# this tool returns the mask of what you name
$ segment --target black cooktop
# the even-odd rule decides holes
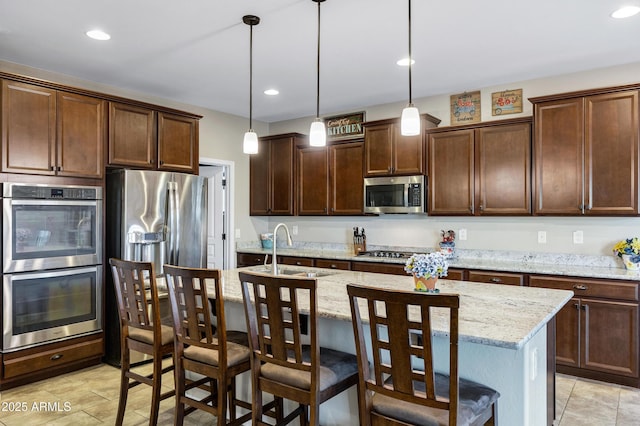
[[[376,251],[366,251],[358,253],[359,256],[379,257],[382,258],[398,258],[400,259],[405,258],[409,258],[413,254],[412,252],[392,251],[374,250]]]

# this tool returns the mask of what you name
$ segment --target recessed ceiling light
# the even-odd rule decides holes
[[[91,30],[86,32],[86,35],[91,38],[97,40],[106,41],[104,40],[108,40],[112,37],[109,34],[103,31],[99,30]]]
[[[409,58],[404,58],[399,60],[395,63],[400,66],[409,66]],[[412,59],[411,61],[411,65],[413,65],[415,64],[415,60]]]
[[[611,15],[611,17],[618,19],[620,19],[630,17],[635,15],[639,13],[640,11],[640,7],[636,6],[626,6],[614,11]]]
[[[279,94],[279,91],[276,89],[268,89],[264,91],[264,93],[265,95],[274,96]]]

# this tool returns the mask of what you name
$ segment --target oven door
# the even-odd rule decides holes
[[[3,352],[9,352],[27,347],[100,331],[102,327],[102,266],[94,266],[71,269],[17,274],[4,274],[3,281]]]
[[[100,264],[102,260],[102,218],[101,200],[31,200],[3,198],[3,232],[4,248],[3,269],[4,273],[22,272]]]

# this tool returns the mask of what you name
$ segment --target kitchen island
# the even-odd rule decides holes
[[[460,295],[459,328],[459,363],[460,377],[480,382],[501,392],[498,417],[501,424],[529,426],[549,425],[549,410],[553,410],[553,357],[548,357],[548,342],[553,342],[555,314],[574,296],[572,291],[478,283],[440,279],[437,284],[441,293],[456,293]],[[384,288],[409,290],[413,288],[413,277],[360,272],[286,266],[289,271],[318,272],[318,308],[321,345],[355,354],[355,347],[346,285],[352,283]],[[228,329],[246,329],[238,274],[238,270],[264,271],[263,265],[223,271],[223,288]],[[327,425],[358,425],[356,387],[322,405],[321,422]],[[436,337],[435,353],[436,365],[439,370],[448,371],[448,324],[444,317],[438,317],[433,324]]]

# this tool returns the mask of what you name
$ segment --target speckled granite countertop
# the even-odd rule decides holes
[[[475,343],[517,350],[527,343],[573,296],[573,291],[478,283],[440,279],[436,285],[441,293],[456,293],[460,295],[459,328],[460,340]],[[328,275],[318,277],[318,313],[322,316],[351,322],[351,316],[346,287],[350,283],[392,289],[413,290],[413,277],[361,272],[299,267],[286,265],[287,270],[316,271],[324,272]],[[242,301],[238,271],[264,271],[263,265],[223,271],[222,281],[224,296],[227,301],[238,302]],[[433,328],[436,333],[444,334],[448,332],[448,317],[441,311],[442,315],[434,315]]]
[[[456,257],[448,262],[451,268],[457,268],[517,272],[531,274],[538,274],[640,281],[640,272],[626,270],[620,261],[613,256],[597,256],[528,252],[491,251],[477,250],[462,250],[458,249]],[[336,244],[302,243],[294,242],[294,248],[282,247],[278,246],[277,255],[384,263],[404,264],[405,260],[400,259],[360,256],[355,255],[347,247]],[[236,247],[237,252],[259,254],[263,255],[272,253],[272,249],[262,249],[257,243],[246,243]],[[376,247],[368,247],[368,250],[390,250],[412,252],[424,252],[429,250],[422,248],[380,246]]]

